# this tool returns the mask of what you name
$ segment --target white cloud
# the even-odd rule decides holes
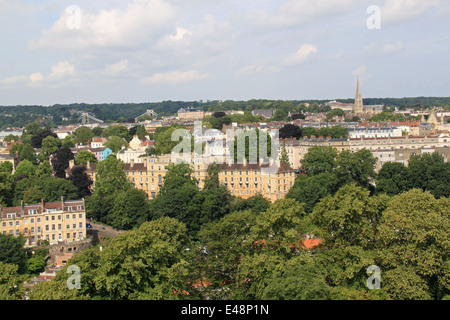
[[[128,69],[129,65],[129,61],[127,60],[122,60],[120,61],[109,65],[108,64],[104,70],[104,75],[109,76],[116,76],[121,74]]]
[[[27,76],[14,76],[0,79],[0,86],[5,87],[34,86],[40,86],[59,87],[68,84],[67,80],[73,79],[73,76],[76,74],[74,65],[66,61],[62,61],[51,67],[51,72],[46,76],[39,72],[33,73]]]
[[[402,51],[405,47],[405,46],[402,41],[401,42],[400,40],[393,43],[388,43],[381,45],[378,44],[374,42],[371,43],[364,48],[364,51],[369,52],[377,52],[385,54],[390,54]]]
[[[170,28],[170,22],[175,16],[175,11],[172,6],[160,0],[134,0],[123,10],[118,9],[102,10],[97,13],[93,13],[82,10],[79,13],[80,23],[78,28],[69,28],[68,24],[76,17],[74,15],[64,11],[59,18],[50,29],[44,30],[41,38],[36,41],[31,41],[29,45],[30,49],[37,49],[45,47],[54,47],[59,49],[82,50],[91,50],[107,48],[135,49],[144,46],[149,42],[153,41]]]
[[[322,18],[329,16],[335,16],[349,11],[357,1],[355,0],[342,0],[338,1],[330,0],[317,0],[313,1],[307,0],[286,0],[273,12],[259,9],[253,10],[246,15],[246,19],[255,25],[272,28],[283,28],[295,26],[306,22],[315,21],[315,19]]]
[[[176,34],[174,35],[169,35],[169,39],[172,41],[179,41],[183,39],[186,35],[188,36],[192,36],[193,33],[187,29],[178,27],[177,29],[176,27]]]
[[[386,23],[387,24],[407,21],[412,20],[424,14],[431,9],[437,9],[441,4],[442,0],[425,0],[427,1],[419,0],[386,0],[385,4],[381,9],[381,21],[382,25]]]
[[[282,61],[281,66],[291,66],[301,64],[307,61],[312,55],[317,53],[318,51],[317,47],[311,44],[303,44],[294,54],[288,57]]]
[[[140,82],[143,84],[175,84],[194,81],[202,80],[212,78],[212,75],[209,73],[202,73],[197,70],[193,70],[184,72],[178,71],[173,71],[165,73],[157,73],[151,76],[142,78]]]
[[[404,45],[401,41],[397,41],[397,42],[391,44],[387,44],[382,47],[381,50],[383,53],[387,53],[388,54],[398,52],[404,49]]]

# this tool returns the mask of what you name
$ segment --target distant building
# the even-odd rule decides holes
[[[402,135],[402,131],[400,128],[394,127],[348,127],[349,135],[350,138],[358,138],[365,137],[369,138],[374,137],[401,137]]]
[[[256,116],[260,115],[266,118],[272,118],[274,116],[275,112],[275,110],[271,110],[273,109],[269,110],[254,110],[250,113],[254,116]]]
[[[225,185],[232,195],[240,197],[245,199],[259,194],[274,203],[277,199],[283,199],[289,190],[293,185],[295,181],[295,170],[291,167],[281,161],[277,171],[266,175],[262,169],[270,167],[271,163],[265,163],[250,164],[245,161],[241,164],[238,163],[224,164],[219,174],[219,180],[222,185]]]
[[[179,109],[177,114],[180,121],[193,121],[203,119],[205,116],[205,112],[201,109],[189,107],[190,108],[183,108]]]
[[[15,207],[4,207],[0,206],[0,233],[4,235],[23,236],[25,240],[25,246],[35,246],[42,240],[47,240],[50,244],[54,244],[66,241],[66,242],[82,240],[86,238],[86,225],[85,206],[84,199],[79,200],[65,201],[62,199],[58,202],[53,202],[33,204],[25,204]]]
[[[355,97],[355,101],[353,109],[353,113],[361,115],[366,113],[371,114],[381,113],[383,110],[383,105],[364,105],[363,102],[362,93],[361,95],[360,87],[359,78],[357,78],[357,85]]]

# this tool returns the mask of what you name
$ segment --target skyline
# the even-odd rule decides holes
[[[448,15],[450,11],[450,3],[443,0],[421,1],[416,0],[356,1],[302,0],[218,1],[192,0],[187,4],[181,0],[79,1],[49,0],[24,1],[0,0],[0,39],[3,47],[0,65],[0,105],[45,105],[79,103],[135,103],[171,100],[176,101],[273,99],[278,100],[329,100],[354,98],[358,75],[363,98],[436,96],[449,97],[450,85],[448,80],[450,44]],[[380,29],[369,29],[368,24],[373,15],[368,10],[372,5],[380,8]]]

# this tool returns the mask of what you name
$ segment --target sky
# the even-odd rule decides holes
[[[174,101],[276,99],[285,100],[343,99],[354,98],[358,76],[363,98],[437,96],[450,97],[450,0],[167,0],[70,0],[0,0],[0,105],[45,105],[77,103],[132,103]]]

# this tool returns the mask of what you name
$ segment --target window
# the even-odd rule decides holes
[[[37,209],[29,209],[28,212],[29,215],[33,215],[37,214]]]

